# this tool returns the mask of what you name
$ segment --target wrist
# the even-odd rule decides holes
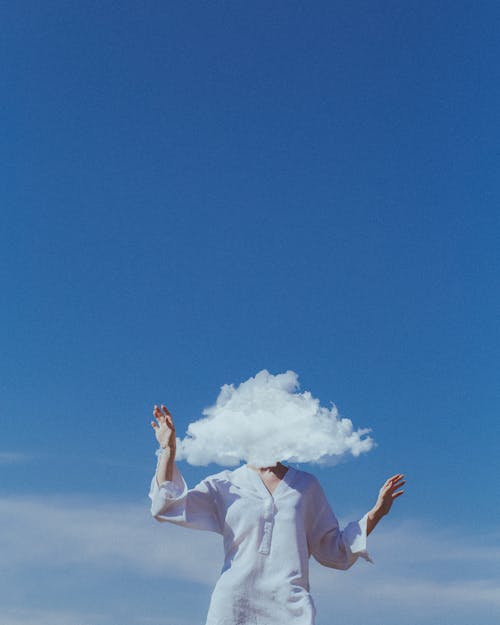
[[[374,506],[368,513],[368,517],[371,521],[378,522],[384,515],[383,511],[378,506]]]
[[[169,458],[175,454],[175,450],[173,454],[171,449],[168,445],[165,447],[160,446],[155,453],[158,458],[162,457],[166,457]]]

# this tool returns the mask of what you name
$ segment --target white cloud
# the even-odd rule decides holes
[[[96,613],[89,610],[78,610],[18,608],[3,608],[0,617],[0,625],[125,625],[123,617],[118,618],[111,613]],[[127,619],[126,625],[172,625],[195,625],[192,620],[177,616],[173,618],[167,614],[161,614],[157,617],[150,617],[142,614],[137,616],[129,615]]]
[[[13,464],[24,462],[29,460],[29,456],[25,454],[16,452],[0,452],[0,465]]]
[[[194,531],[154,522],[149,514],[147,501],[140,505],[69,498],[0,498],[0,574],[3,579],[1,625],[116,625],[119,621],[125,625],[199,625],[200,619],[187,615],[184,600],[173,588],[183,588],[196,605],[202,583],[206,597],[216,580],[222,563],[221,538],[211,533]],[[374,566],[361,561],[348,571],[336,571],[322,567],[311,561],[311,587],[318,606],[318,625],[334,621],[349,625],[367,621],[370,614],[378,615],[374,625],[429,625],[439,622],[468,625],[472,622],[484,625],[496,625],[500,611],[500,543],[498,535],[465,534],[457,527],[440,528],[413,521],[395,522],[383,522],[368,539],[369,550],[375,561]],[[75,582],[88,576],[100,581],[103,588],[120,586],[124,575],[135,586],[147,589],[155,599],[155,609],[145,614],[144,608],[151,604],[151,596],[127,597],[127,619],[123,619],[116,606],[105,599],[92,611],[96,597],[74,594],[74,611],[71,603],[45,611],[30,601],[30,588],[36,588],[56,606],[60,605],[59,586],[54,580],[66,575],[67,570]],[[19,593],[19,579],[26,583],[26,602],[21,606],[8,605],[9,598]],[[205,610],[205,604],[197,607],[199,614]]]
[[[4,609],[0,615],[0,625],[100,625],[103,621],[103,615],[86,614],[79,612],[75,612],[63,610],[46,610],[19,608],[12,608],[6,610]]]
[[[65,500],[57,499],[43,500],[35,498],[10,498],[0,499],[0,570],[5,567],[24,567],[29,564],[48,566],[54,568],[70,565],[89,565],[102,570],[124,567],[129,567],[142,574],[171,576],[196,582],[211,583],[215,580],[222,562],[222,550],[215,536],[193,532],[187,536],[182,528],[160,525],[150,517],[147,501],[142,508],[136,505],[109,505],[102,503],[89,503],[69,497]],[[191,548],[186,549],[187,542]]]
[[[320,615],[331,620],[335,618],[344,625],[353,625],[365,620],[386,625],[414,624],[419,625],[441,623],[495,625],[500,613],[500,543],[498,534],[467,536],[457,527],[438,527],[415,521],[394,522],[390,521],[381,524],[368,539],[368,549],[376,562],[373,566],[362,561],[346,572],[332,571],[313,563],[311,567],[311,584]]]
[[[264,370],[236,387],[232,385],[223,385],[215,404],[202,412],[206,417],[189,425],[186,438],[178,441],[178,457],[194,465],[204,465],[215,463],[224,466],[237,466],[242,460],[257,466],[270,466],[279,461],[322,463],[334,463],[348,455],[357,456],[370,450],[375,444],[367,435],[368,429],[354,430],[352,422],[346,418],[340,418],[336,407],[326,408],[308,392],[299,393],[298,375],[291,370],[275,376]]]

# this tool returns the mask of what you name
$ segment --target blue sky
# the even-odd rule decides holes
[[[302,386],[328,405],[331,400],[358,427],[370,427],[379,447],[362,457],[329,469],[315,469],[339,517],[347,521],[372,506],[380,484],[395,471],[408,474],[408,492],[370,538],[375,567],[361,564],[347,573],[314,570],[319,610],[318,623],[360,623],[370,614],[373,625],[422,625],[439,623],[494,625],[500,612],[498,474],[499,256],[498,165],[498,4],[493,2],[184,2],[26,3],[0,5],[3,140],[0,149],[3,171],[0,223],[2,306],[0,489],[2,558],[1,625],[201,625],[221,557],[213,537],[156,525],[148,516],[147,486],[154,467],[154,443],[149,424],[152,404],[164,401],[172,410],[181,433],[215,399],[223,383],[239,383],[265,368],[274,373],[297,370]],[[191,484],[217,468],[183,466]],[[196,545],[200,554],[185,556]]]

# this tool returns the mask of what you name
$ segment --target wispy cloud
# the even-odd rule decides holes
[[[125,624],[124,619],[117,619],[113,614],[105,613],[97,613],[85,610],[59,610],[55,609],[49,610],[39,609],[14,608],[6,610],[2,609],[0,616],[0,625],[110,625]],[[143,614],[136,616],[130,614],[125,625],[195,625],[191,619],[187,619],[177,616],[173,618],[167,614],[163,614],[156,617],[152,617]]]
[[[218,559],[222,565],[222,552],[216,536],[191,532],[186,536],[184,529],[169,526],[169,538],[165,534],[165,528],[151,518],[146,501],[143,508],[136,505],[110,505],[100,502],[84,502],[69,497],[65,499],[9,498],[0,499],[0,550],[2,557],[0,569],[7,565],[11,568],[37,564],[53,568],[80,564],[106,570],[116,568],[129,567],[141,573],[155,575],[159,573],[196,582],[212,583],[217,576],[217,569],[207,576],[206,568]]]
[[[500,534],[465,535],[457,526],[444,528],[416,521],[406,521],[395,524],[391,520],[387,525],[381,524],[368,539],[368,548],[375,561],[374,567],[362,562],[346,572],[330,571],[314,563],[311,569],[312,585],[316,592],[320,614],[339,617],[345,625],[357,623],[353,613],[353,599],[356,604],[355,612],[359,621],[374,613],[384,614],[380,621],[386,625],[415,624],[421,625],[442,622],[495,624],[500,613]]]
[[[0,465],[13,464],[25,462],[29,461],[32,458],[28,455],[23,453],[15,452],[0,452]]]
[[[97,625],[102,622],[103,615],[95,614],[85,614],[81,612],[76,612],[60,610],[43,610],[20,608],[11,608],[13,609],[2,610],[2,614],[0,614],[0,625]]]
[[[54,605],[58,605],[58,590],[50,580],[69,570],[76,581],[79,575],[103,580],[103,586],[120,584],[126,570],[128,578],[146,585],[153,596],[161,597],[162,615],[153,611],[148,614],[129,597],[130,608],[126,625],[196,625],[197,620],[185,614],[186,607],[181,596],[172,590],[175,586],[195,596],[203,584],[206,596],[218,576],[223,557],[219,536],[157,523],[151,519],[146,500],[144,506],[69,498],[8,497],[0,500],[0,573],[6,581],[5,596],[9,597],[8,583],[18,584],[20,578],[54,596]],[[419,625],[436,622],[440,615],[454,615],[454,625],[470,624],[470,614],[475,613],[482,625],[493,625],[500,610],[500,552],[498,535],[469,535],[465,538],[459,529],[435,527],[413,522],[381,524],[369,538],[369,549],[376,562],[374,566],[361,562],[347,572],[332,571],[313,563],[311,567],[312,591],[317,600],[320,624],[335,619],[345,625],[353,625],[374,611],[385,625]],[[27,600],[22,611],[7,606],[0,617],[1,625],[117,625],[116,609],[111,604],[103,611],[107,600],[101,598],[100,613],[65,610],[36,610]],[[95,597],[87,597],[88,605],[92,607]],[[144,596],[144,604],[152,601]]]

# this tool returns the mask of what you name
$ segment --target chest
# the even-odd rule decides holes
[[[267,474],[260,474],[259,479],[261,479],[268,492],[272,495],[279,485],[282,479],[278,477],[272,473]]]
[[[280,525],[294,527],[303,523],[304,507],[304,499],[299,491],[292,489],[284,490],[282,486],[278,492],[277,488],[280,484],[279,479],[276,484],[273,480],[269,485],[278,496],[272,497],[264,485],[258,491],[254,490],[231,488],[220,501],[221,508],[220,513],[225,522],[226,529],[235,535],[239,535],[256,532],[260,532],[260,526],[266,522],[278,522]]]

